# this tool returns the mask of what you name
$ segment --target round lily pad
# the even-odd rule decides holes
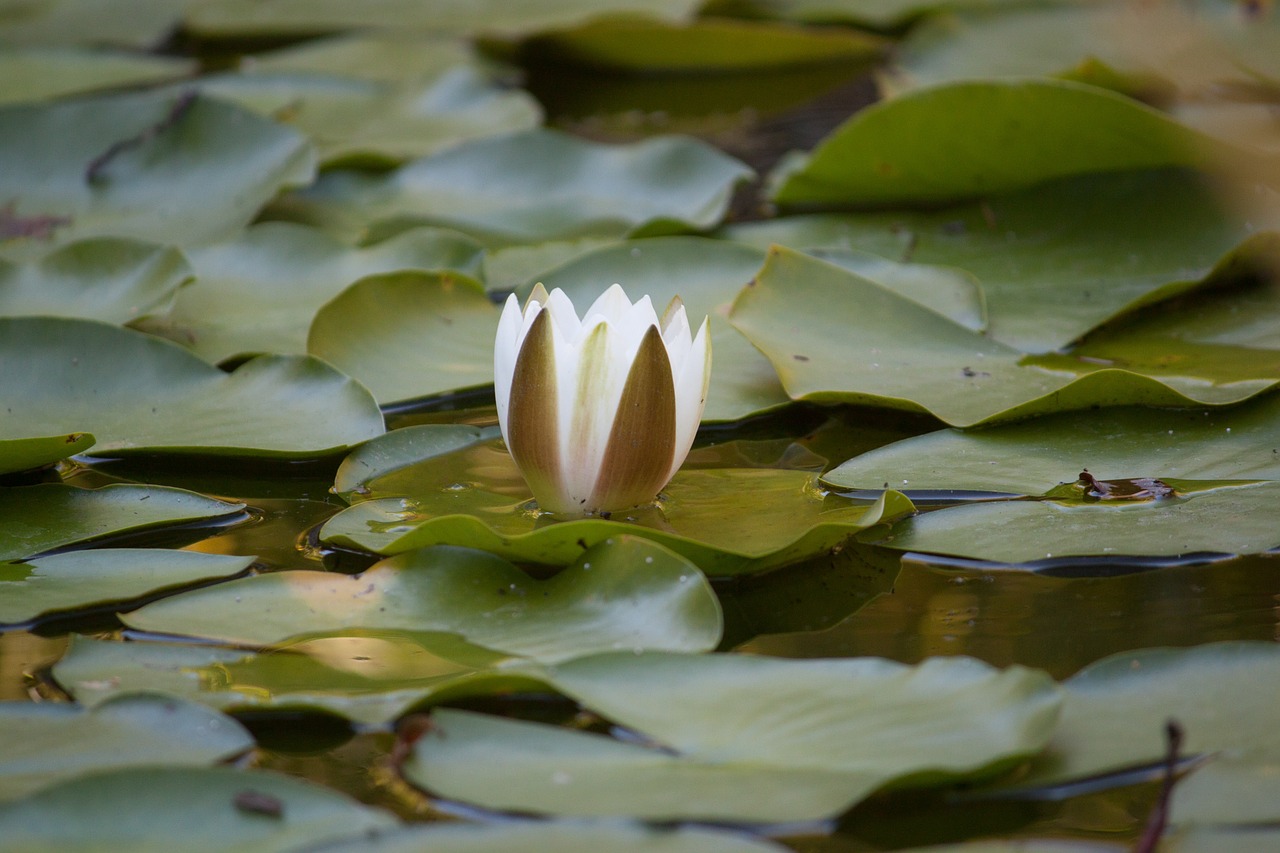
[[[29,438],[0,440],[0,475],[31,470],[47,466],[86,450],[94,444],[95,439],[92,434],[81,432],[48,436],[38,436]]]
[[[60,47],[17,47],[8,45],[0,48],[0,78],[6,81],[5,91],[0,94],[0,103],[34,102],[97,90],[162,82],[190,74],[196,67],[193,61],[171,57],[131,53],[125,51]],[[11,33],[6,25],[6,37]]]

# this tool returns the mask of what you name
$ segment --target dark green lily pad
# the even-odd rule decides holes
[[[182,253],[173,248],[120,239],[101,238],[81,241],[57,249],[29,263],[9,263],[0,258],[0,316],[38,315],[75,317],[123,324],[167,304],[182,285],[192,280],[192,270]]]
[[[5,80],[5,89],[0,94],[0,104],[34,102],[97,90],[162,82],[194,72],[196,63],[184,59],[97,49],[93,50],[47,47],[24,47],[0,46],[0,79]],[[9,35],[8,27],[3,27],[6,39]]]
[[[243,512],[244,505],[212,499],[196,493],[168,487],[125,484],[110,485],[97,489],[82,489],[58,483],[0,489],[0,518],[5,519],[0,534],[0,560],[25,559],[63,546],[86,542],[106,536],[161,526],[223,518]]]
[[[330,544],[389,555],[440,543],[476,547],[516,561],[558,565],[570,564],[588,547],[625,533],[641,536],[671,548],[712,576],[758,572],[830,551],[856,531],[914,512],[913,505],[898,492],[887,492],[871,505],[830,497],[817,488],[814,475],[807,471],[747,468],[682,469],[668,486],[658,504],[605,518],[553,521],[530,511],[531,493],[500,440],[441,456],[432,454],[420,465],[408,465],[365,484],[360,496],[374,498],[354,505],[330,519],[321,530],[321,539]]]
[[[839,489],[881,489],[885,482],[900,490],[969,490],[1040,496],[1062,482],[1071,482],[1082,468],[1102,479],[1152,477],[1198,480],[1280,480],[1280,397],[1268,395],[1235,408],[1211,411],[1183,411],[1128,408],[1063,414],[977,431],[943,430],[897,442],[850,459],[822,476],[824,482]]]
[[[5,6],[0,12],[0,27],[7,43],[42,46],[57,45],[109,45],[146,49],[157,45],[179,22],[187,0],[122,0],[118,2],[104,3],[99,0],[43,0],[35,5],[23,3]]]
[[[695,566],[664,548],[637,537],[620,537],[587,550],[576,563],[547,581],[536,581],[503,559],[474,549],[441,547],[415,551],[385,560],[357,576],[301,571],[265,574],[200,589],[151,604],[122,617],[130,626],[153,632],[194,636],[257,647],[347,628],[454,633],[479,646],[552,663],[592,652],[624,648],[706,652],[720,640],[721,616],[717,600]]]
[[[738,291],[754,276],[765,256],[761,250],[732,243],[693,237],[664,237],[618,243],[587,253],[553,269],[542,271],[516,291],[524,298],[538,280],[549,290],[561,287],[581,310],[616,282],[636,298],[647,293],[659,311],[676,295],[684,302],[691,326],[696,329],[704,316],[710,316],[713,354],[712,380],[703,418],[708,421],[730,421],[789,402],[769,361],[722,318]]]
[[[1200,176],[1180,170],[1155,171],[1069,178],[1008,196],[939,211],[798,216],[725,228],[728,237],[765,247],[772,242],[803,250],[857,249],[892,259],[956,268],[976,276],[985,299],[991,338],[1029,352],[1047,352],[1065,347],[1110,318],[1192,289],[1229,281],[1274,266],[1275,236],[1257,231],[1280,223],[1274,208],[1245,212],[1223,201],[1221,194]],[[937,295],[897,289],[971,327]],[[883,284],[885,279],[864,268],[852,270]]]
[[[1019,781],[1019,786],[1036,786],[1161,761],[1165,754],[1164,727],[1167,719],[1176,719],[1185,732],[1184,754],[1231,750],[1274,750],[1280,743],[1280,730],[1275,725],[1274,685],[1280,674],[1280,645],[1257,642],[1225,642],[1183,649],[1163,648],[1120,653],[1094,663],[1064,683],[1067,693],[1060,724],[1045,754],[1035,762],[1028,777]]]
[[[50,465],[75,454],[84,452],[94,444],[96,438],[91,434],[82,432],[20,439],[0,440],[0,474],[20,472],[39,468]]]
[[[186,251],[198,279],[180,291],[169,311],[151,315],[131,325],[182,343],[207,360],[215,363],[235,356],[263,353],[305,354],[307,330],[318,309],[353,282],[367,275],[410,269],[453,269],[473,274],[479,271],[480,246],[462,235],[439,229],[413,229],[380,244],[362,249],[347,247],[322,232],[289,223],[267,222],[248,229],[232,241]]]
[[[1014,348],[978,334],[856,275],[787,249],[774,248],[755,282],[737,298],[730,319],[770,359],[793,399],[867,404],[932,414],[955,426],[974,426],[1042,414],[1107,405],[1222,405],[1240,402],[1280,383],[1280,367],[1263,358],[1181,361],[1148,370],[1137,364],[1132,371],[1079,359],[1071,371],[1061,358],[1043,366]],[[1134,335],[1128,343],[1137,348],[1147,341],[1153,351],[1163,342],[1160,334]],[[1182,320],[1193,336],[1200,319],[1189,309]]]
[[[419,853],[428,849],[432,853],[490,853],[495,850],[517,850],[523,853],[677,853],[786,853],[787,849],[764,839],[727,831],[696,827],[653,827],[627,822],[526,821],[491,824],[439,824],[429,827],[408,827],[362,839],[317,848],[316,853]]]
[[[358,803],[326,787],[276,773],[219,768],[148,767],[94,774],[65,782],[20,800],[0,805],[0,834],[17,849],[30,853],[76,850],[97,853],[161,853],[174,850],[175,838],[189,853],[222,853],[231,849],[264,853],[290,853],[329,840],[358,837],[394,828],[400,824],[391,814]]]
[[[148,92],[0,108],[0,188],[19,219],[52,218],[47,239],[59,244],[94,236],[118,236],[179,245],[194,245],[227,238],[246,225],[280,188],[309,183],[315,170],[315,152],[300,134],[242,109],[207,97],[188,99],[174,92]]]
[[[367,277],[351,285],[321,308],[314,318],[307,339],[308,351],[362,382],[382,405],[450,391],[487,385],[493,382],[493,340],[500,313],[479,282],[456,272],[400,272]]]
[[[328,171],[312,187],[289,196],[281,204],[281,211],[352,240],[386,236],[413,225],[429,224],[450,227],[473,236],[490,246],[584,237],[619,237],[643,229],[663,231],[709,228],[721,221],[735,185],[752,174],[745,165],[698,141],[683,137],[658,137],[627,145],[603,145],[549,130],[534,130],[505,136],[471,141],[379,175],[340,170]]]
[[[33,317],[0,319],[0,360],[5,368],[0,378],[0,394],[7,406],[0,422],[0,438],[25,438],[60,431],[91,431],[99,440],[90,452],[101,457],[164,453],[252,456],[276,458],[314,458],[332,454],[384,431],[381,414],[366,389],[316,358],[293,356],[266,356],[250,361],[228,375],[175,344],[130,330],[84,320]]]
[[[788,159],[771,178],[773,201],[784,206],[901,206],[957,202],[1023,189],[1049,180],[1073,175],[1173,167],[1211,168],[1229,160],[1248,161],[1252,155],[1230,149],[1133,100],[1093,86],[1055,80],[962,81],[912,92],[860,111],[817,146],[811,154]],[[1252,157],[1266,175],[1261,158]]]
[[[157,549],[99,549],[39,557],[27,563],[0,563],[0,623],[18,623],[57,611],[125,602],[151,593],[200,581],[234,575],[249,567],[254,558]]]
[[[876,790],[891,784],[934,785],[991,773],[1039,750],[1051,735],[1061,699],[1057,686],[1044,673],[1015,667],[1001,672],[970,658],[936,658],[914,668],[879,659],[793,661],[745,655],[610,655],[585,658],[557,666],[547,677],[556,688],[646,739],[621,741],[600,735],[452,710],[434,713],[437,736],[421,738],[404,770],[410,780],[435,793],[493,808],[583,816],[627,815],[661,819],[703,818],[758,822],[817,819],[837,814]]]
[[[1203,553],[1254,554],[1280,547],[1280,531],[1274,522],[1280,513],[1280,483],[1271,482],[1254,485],[1220,486],[1189,495],[1145,501],[1082,503],[1051,500],[985,502],[943,509],[900,522],[881,536],[874,536],[876,543],[900,550],[949,555],[1012,564],[1079,556],[1174,556]],[[1196,481],[1171,481],[1180,493]]]
[[[0,711],[0,800],[20,796],[88,771],[156,764],[202,765],[232,757],[253,747],[253,739],[237,722],[202,706],[172,697],[144,694],[117,697],[90,710],[63,703],[3,702]],[[0,805],[0,834],[14,850],[36,849],[20,845],[13,833],[19,828],[4,813],[13,811],[14,805]]]
[[[333,488],[334,493],[356,496],[369,494],[368,483],[431,459],[479,444],[491,442],[499,435],[497,427],[480,428],[459,424],[431,424],[396,429],[362,444],[344,459],[337,471]]]
[[[350,629],[283,644],[258,652],[211,645],[145,641],[121,642],[74,636],[68,650],[53,668],[53,678],[78,701],[92,707],[123,692],[154,689],[229,712],[322,712],[342,716],[356,723],[382,726],[427,703],[547,688],[541,681],[520,672],[520,660],[466,643],[453,634],[410,631],[385,631]]]
[[[200,90],[300,130],[315,142],[324,164],[393,165],[472,139],[530,129],[541,124],[541,107],[528,93],[499,86],[476,68],[461,66],[428,82],[398,85],[309,72],[226,74],[201,79]]]

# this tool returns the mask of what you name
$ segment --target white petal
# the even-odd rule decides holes
[[[599,296],[583,314],[584,323],[593,317],[598,315],[614,325],[618,325],[632,306],[622,287],[615,283]]]
[[[671,362],[674,379],[678,379],[692,347],[692,336],[684,306],[679,303],[672,312],[670,308],[664,317],[663,340]]]
[[[578,316],[570,299],[561,289],[555,288],[546,300],[546,308],[551,312],[553,321],[559,328],[566,341],[573,342],[579,340],[582,332]]]
[[[675,474],[686,458],[696,435],[705,405],[711,373],[712,352],[708,318],[705,318],[693,340],[689,354],[675,379],[676,421],[676,440],[670,472],[668,479]]]
[[[507,435],[507,414],[511,385],[519,345],[522,339],[523,318],[517,297],[513,293],[506,301],[500,319],[495,339],[494,360],[494,377],[495,397],[500,428],[505,439]]]
[[[562,372],[558,378],[566,392],[566,401],[560,413],[562,426],[561,457],[564,461],[565,491],[578,505],[590,497],[597,481],[631,364],[620,356],[618,346],[619,330],[597,316],[595,322],[587,324],[590,330],[577,351],[571,378]]]

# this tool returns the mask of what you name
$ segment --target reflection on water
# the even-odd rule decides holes
[[[43,637],[24,631],[0,633],[0,700],[27,700],[32,697],[28,691],[27,675],[53,663],[63,654],[68,642],[67,636]]]

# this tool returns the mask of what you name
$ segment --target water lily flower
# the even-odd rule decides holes
[[[579,319],[571,300],[560,290],[536,287],[522,310],[515,296],[509,297],[499,323],[495,346],[495,387],[498,416],[504,440],[543,511],[582,514],[620,510],[650,502],[671,479],[688,454],[701,418],[710,378],[711,351],[707,319],[693,336],[683,304],[676,297],[659,319],[647,295],[632,303],[617,283],[600,296]]]

